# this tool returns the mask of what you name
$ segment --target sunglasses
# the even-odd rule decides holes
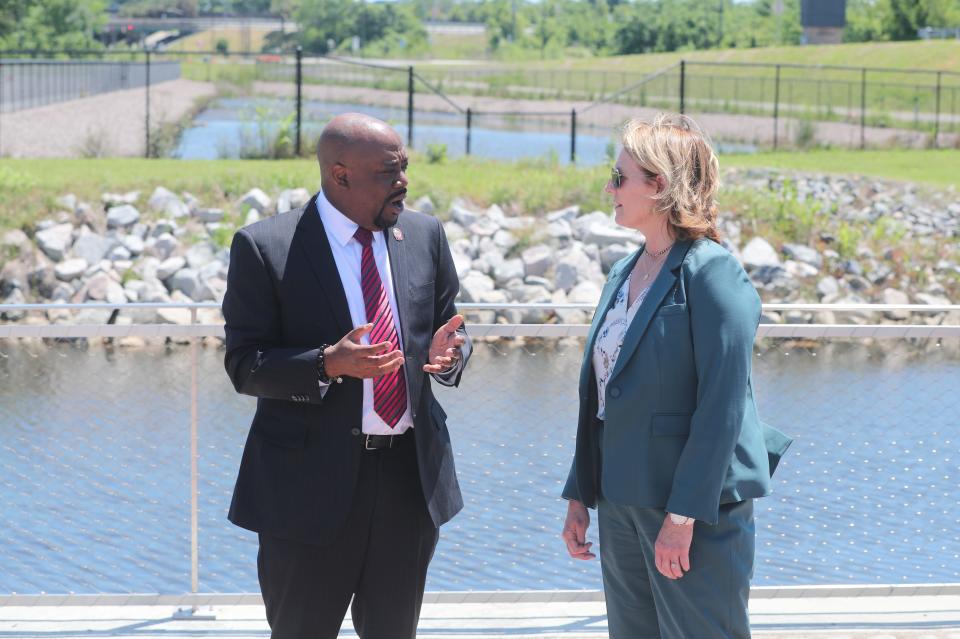
[[[625,176],[618,167],[613,167],[611,170],[611,174],[610,181],[614,189],[618,189],[621,188],[622,183],[625,178]]]

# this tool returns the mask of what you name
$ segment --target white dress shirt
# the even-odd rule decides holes
[[[335,208],[321,191],[316,198],[317,207],[330,245],[347,301],[354,329],[368,323],[361,285],[361,266],[362,246],[353,236],[359,226]],[[399,435],[414,426],[410,408],[409,383],[407,383],[407,406],[400,420],[394,428],[390,428],[374,410],[373,389],[373,378],[365,378],[363,382],[362,432],[366,434],[387,435]],[[401,350],[403,346],[399,312],[395,295],[390,262],[383,231],[375,231],[373,235],[372,249],[375,262],[390,305]],[[369,345],[369,338],[366,334],[361,340],[363,344]]]

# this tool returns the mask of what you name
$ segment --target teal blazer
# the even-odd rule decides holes
[[[718,243],[705,239],[675,243],[628,329],[606,388],[604,429],[596,429],[597,391],[592,362],[593,343],[607,312],[644,248],[618,262],[611,269],[589,332],[579,380],[580,407],[574,460],[562,496],[595,507],[601,487],[604,499],[622,505],[657,508],[715,525],[721,504],[769,495],[771,474],[792,440],[758,419],[751,383],[752,350],[761,311],[760,298],[737,259]]]

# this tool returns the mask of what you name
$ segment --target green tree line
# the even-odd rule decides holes
[[[350,51],[356,37],[364,52],[374,55],[419,55],[428,49],[428,39],[423,24],[427,19],[485,23],[490,52],[503,57],[549,57],[629,54],[713,48],[750,47],[797,44],[801,41],[800,0],[584,0],[403,0],[371,3],[365,0],[114,0],[121,13],[143,15],[167,12],[180,15],[223,14],[274,15],[298,21],[301,30],[282,41],[273,38],[270,45],[287,49],[299,43],[307,52]],[[94,35],[106,18],[105,0],[0,0],[0,48],[97,48]],[[847,25],[843,38],[849,42],[917,39],[917,30],[926,27],[960,27],[960,0],[847,0]]]

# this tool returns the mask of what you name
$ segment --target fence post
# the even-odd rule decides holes
[[[408,115],[408,140],[407,145],[408,149],[412,149],[413,147],[414,104],[414,68],[412,65],[408,67]]]
[[[938,147],[939,126],[940,118],[941,102],[942,72],[938,70],[937,74],[936,91],[935,118],[934,139],[933,137],[934,147]]]
[[[679,113],[684,115],[685,111],[685,60],[680,60],[680,65],[679,97]]]
[[[198,532],[198,485],[199,481],[198,472],[198,404],[199,390],[198,355],[200,338],[194,335],[190,339],[191,375],[190,435],[191,502],[191,592],[197,594],[199,587]],[[196,326],[198,317],[197,308],[193,306],[190,310],[191,316],[191,326]]]
[[[577,116],[576,109],[572,109],[571,114],[571,140],[570,159],[570,163],[574,165],[576,158],[576,136]]]
[[[775,68],[775,78],[774,111],[773,150],[776,151],[778,147],[778,127],[779,105],[780,84],[781,70],[781,65],[777,64]]]
[[[860,148],[865,150],[865,130],[866,108],[866,79],[867,69],[864,67],[861,72],[861,120],[860,125],[861,133]]]
[[[151,80],[150,76],[151,66],[151,60],[150,49],[145,49],[145,99],[146,103],[145,114],[145,157],[149,159],[150,155],[150,88]]]
[[[295,75],[296,87],[296,128],[295,151],[296,158],[301,156],[301,144],[302,106],[302,48],[298,45],[296,48],[296,71]]]
[[[471,152],[471,138],[472,116],[472,112],[469,106],[466,111],[466,148],[465,155],[469,156]]]
[[[3,105],[4,99],[3,92],[4,70],[2,58],[0,58],[0,122],[2,122]],[[0,136],[0,157],[2,157],[2,136]],[[2,130],[2,126],[0,126],[0,130]]]

